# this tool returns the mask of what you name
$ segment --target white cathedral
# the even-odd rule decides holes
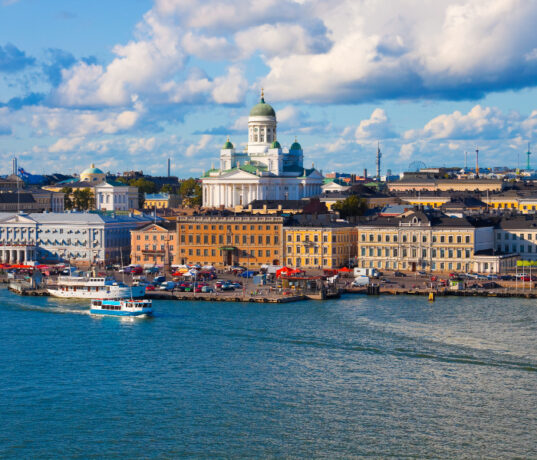
[[[247,149],[238,153],[228,138],[220,153],[220,168],[207,171],[202,178],[203,196],[203,207],[220,207],[233,208],[237,206],[246,206],[254,200],[296,200],[320,194],[323,183],[323,175],[314,168],[308,169],[303,168],[303,150],[296,140],[285,153],[277,140],[277,124],[275,111],[265,100],[262,92],[260,102],[254,106],[250,112],[248,123],[249,134]]]

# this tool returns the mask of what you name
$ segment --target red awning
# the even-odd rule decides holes
[[[347,267],[344,267],[338,270],[340,271],[338,272],[342,272],[347,273],[352,272],[352,270],[351,269]]]

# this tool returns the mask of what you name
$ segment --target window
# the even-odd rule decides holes
[[[433,243],[436,243],[437,242],[437,238],[436,235],[433,235],[432,240]]]
[[[375,235],[371,234],[369,236],[369,241],[372,242],[374,241],[374,236]]]
[[[448,238],[448,242],[451,243],[453,243],[453,236],[450,235]]]
[[[258,235],[258,244],[261,244],[259,245],[263,244],[263,237],[262,235]]]
[[[424,235],[422,237],[422,242],[425,243],[427,242],[427,237],[428,236]]]
[[[417,236],[416,235],[412,235],[412,242],[417,242]]]
[[[377,242],[381,242],[381,236],[383,235],[379,234],[377,236]]]
[[[396,235],[393,236],[393,241],[396,242],[398,241],[398,236]]]
[[[445,236],[443,235],[441,235],[440,240],[441,243],[444,243],[445,241]]]
[[[258,250],[258,256],[261,257],[262,257],[263,253],[263,251],[262,250]]]
[[[390,235],[387,234],[385,237],[385,241],[388,242],[390,242]]]
[[[470,237],[468,234],[465,238],[465,242],[468,243],[470,243]]]
[[[402,240],[403,242],[407,242],[407,235],[405,235],[407,234],[403,235]]]
[[[270,257],[271,253],[271,251],[270,250],[266,250],[266,257]]]
[[[302,235],[298,234],[296,236],[296,241],[299,242],[301,241],[301,236]]]

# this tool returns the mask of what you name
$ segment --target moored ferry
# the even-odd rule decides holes
[[[139,316],[148,316],[153,313],[152,306],[152,301],[148,299],[143,299],[133,300],[135,299],[120,300],[93,299],[91,302],[90,313],[94,315],[126,316],[128,317]]]
[[[59,276],[55,287],[49,287],[47,290],[51,296],[66,298],[114,299],[137,298],[143,297],[145,293],[145,286],[128,286],[110,277],[92,277],[70,276]]]

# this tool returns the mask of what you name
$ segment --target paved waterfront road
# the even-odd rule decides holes
[[[155,301],[156,318],[145,320],[96,319],[88,316],[86,303],[48,298],[20,298],[0,289],[0,421],[0,458],[337,458],[376,457],[453,458],[537,458],[537,307],[531,299],[441,298],[431,305],[424,298],[347,296],[332,302],[300,302],[292,304],[252,304]]]

